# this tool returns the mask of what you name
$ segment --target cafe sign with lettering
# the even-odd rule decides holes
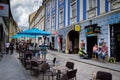
[[[96,35],[100,33],[100,27],[95,24],[96,25],[91,25],[86,27],[85,26],[86,36],[92,35]]]

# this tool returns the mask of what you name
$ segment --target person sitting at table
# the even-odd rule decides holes
[[[93,47],[93,55],[94,55],[97,60],[98,58],[98,47],[96,43]]]
[[[104,60],[105,58],[108,54],[107,55],[108,51],[108,46],[107,48],[106,43],[104,43],[101,49],[101,53],[97,56],[100,56],[98,57]]]

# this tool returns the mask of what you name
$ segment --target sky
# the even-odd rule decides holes
[[[10,0],[11,9],[12,15],[15,21],[17,22],[19,28],[20,27],[22,29],[28,29],[29,25],[28,21],[29,17],[29,15],[38,9],[41,4],[42,6],[42,0]]]

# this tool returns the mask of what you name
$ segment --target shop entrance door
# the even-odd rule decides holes
[[[89,36],[91,37],[87,37],[87,52],[90,58],[92,58],[92,55],[93,51],[92,50],[94,45],[97,44],[97,36]]]
[[[115,25],[111,25],[110,28],[110,49],[111,55],[109,56],[114,57],[116,58],[116,61],[120,61],[120,24],[113,24]]]

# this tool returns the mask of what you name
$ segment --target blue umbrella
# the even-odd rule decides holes
[[[25,34],[36,35],[34,36],[39,35],[43,35],[47,36],[52,34],[49,32],[44,31],[37,28],[33,28],[28,30],[27,30],[17,33],[20,34]]]
[[[40,36],[29,35],[23,34],[18,34],[11,36],[11,38],[15,38],[13,39],[24,37],[30,37],[31,38],[42,37]]]
[[[41,30],[37,28],[34,28],[27,30],[17,33],[20,34],[24,34],[37,36],[38,35],[42,35],[47,36],[51,35],[51,33],[46,31]],[[36,39],[35,42],[36,44]]]

